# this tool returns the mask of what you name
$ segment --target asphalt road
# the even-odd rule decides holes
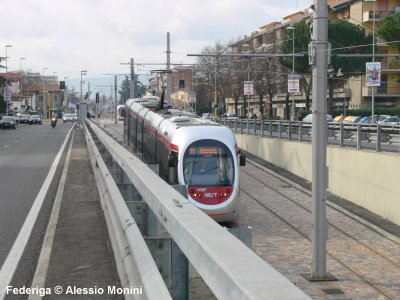
[[[72,124],[59,122],[55,129],[51,128],[50,123],[44,121],[43,125],[21,125],[15,130],[0,130],[0,203],[1,207],[0,212],[0,266],[3,266],[13,244],[20,231],[23,224],[46,178],[52,164],[63,143]],[[41,238],[46,228],[47,222],[48,212],[51,208],[58,180],[62,166],[58,165],[50,190],[46,196],[46,200],[43,206],[46,210],[44,214],[41,212],[35,224],[42,224],[38,228],[39,232],[32,233],[36,237],[27,244],[33,245],[35,249],[40,249],[41,245]],[[35,261],[36,258],[28,254],[30,260]],[[62,159],[59,164],[64,164]]]

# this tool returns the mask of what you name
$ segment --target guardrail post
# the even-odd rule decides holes
[[[299,125],[299,141],[302,142],[302,123],[300,120]]]
[[[172,240],[172,255],[171,260],[172,268],[171,272],[172,278],[172,298],[175,300],[185,300],[189,299],[189,271],[188,260],[176,243]]]
[[[171,259],[172,267],[171,273],[172,277],[172,296],[174,300],[184,300],[189,299],[189,267],[188,260],[175,242],[176,241],[172,241],[172,255]],[[187,191],[186,186],[182,185],[174,185],[173,188],[177,190],[181,195],[187,198]]]
[[[377,124],[377,131],[376,146],[376,151],[379,152],[381,151],[381,137],[382,139],[381,132],[381,125],[379,124]]]
[[[272,120],[270,120],[269,125],[269,132],[271,138],[273,135],[273,124]]]
[[[258,120],[254,120],[254,129],[253,127],[254,131],[254,135],[256,135],[257,121]]]
[[[261,120],[260,128],[261,134],[259,135],[264,136],[263,130],[263,126],[264,122],[265,121]]]
[[[282,136],[282,127],[280,119],[278,122],[278,134],[279,140]]]
[[[341,148],[342,147],[344,146],[344,125],[341,121],[340,126],[340,140],[339,144]]]
[[[361,149],[361,123],[357,123],[357,148],[358,150]]]
[[[292,130],[292,122],[293,121],[289,120],[288,127],[288,139],[291,140]]]
[[[246,132],[248,136],[249,133],[250,125],[250,121],[248,118],[246,123],[247,127],[246,125]]]
[[[156,216],[152,210],[148,207],[146,209],[146,236],[151,237],[168,237],[169,235],[168,233],[158,220]],[[159,175],[159,165],[157,164],[149,164],[148,166],[152,171],[158,175]]]
[[[241,118],[240,123],[240,133],[243,134],[243,121]]]

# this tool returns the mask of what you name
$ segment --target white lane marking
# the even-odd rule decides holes
[[[45,283],[47,275],[54,238],[60,210],[67,174],[69,167],[69,163],[72,150],[72,145],[74,136],[74,132],[72,135],[71,141],[66,158],[64,168],[61,177],[51,214],[49,222],[47,228],[39,258],[33,280],[31,286],[34,287],[44,288]],[[43,298],[39,294],[31,294],[27,300],[39,300]]]
[[[4,299],[6,291],[6,287],[9,285],[24,251],[37,218],[53,177],[62,154],[66,146],[68,139],[73,127],[71,127],[64,142],[54,160],[46,178],[39,192],[36,197],[28,215],[17,237],[0,270],[0,299]]]
[[[10,145],[6,145],[2,148],[5,149],[7,148],[10,147]]]

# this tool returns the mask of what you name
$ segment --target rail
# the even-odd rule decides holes
[[[378,124],[363,124],[327,123],[327,144],[337,145],[341,147],[353,147],[357,149],[373,149],[377,151],[400,152],[400,125],[386,126]],[[235,133],[250,134],[274,138],[311,142],[312,124],[295,121],[273,121],[238,119],[234,120],[220,119],[216,121],[232,129]]]
[[[107,219],[110,232],[115,233],[116,238],[111,238],[113,245],[120,275],[124,280],[124,286],[137,285],[138,275],[147,299],[170,299],[166,287],[162,287],[160,274],[155,275],[155,262],[149,262],[149,251],[138,236],[139,229],[135,226],[138,222],[131,216],[122,196],[111,179],[110,172],[103,161],[103,157],[109,157],[124,173],[126,177],[172,238],[218,299],[309,299],[309,297],[226,230],[188,202],[183,196],[165,182],[145,164],[99,128],[95,123],[88,121],[85,127],[93,167],[99,180],[100,194],[108,196],[103,206]]]

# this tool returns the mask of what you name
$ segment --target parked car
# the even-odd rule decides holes
[[[362,117],[356,116],[346,116],[342,121],[343,123],[348,124],[353,124],[358,122],[361,118]]]
[[[21,125],[22,123],[26,123],[26,125],[29,121],[30,117],[30,115],[26,114],[22,114],[19,116]]]
[[[12,116],[3,116],[0,122],[1,126],[1,128],[6,129],[4,128],[12,129],[16,129],[16,119]]]
[[[382,121],[378,123],[384,126],[387,125],[391,126],[394,125],[399,125],[400,123],[400,117],[398,116],[390,116],[388,117]]]
[[[341,115],[340,116],[336,116],[333,120],[334,123],[340,123],[344,120],[345,116]]]
[[[65,113],[63,117],[62,116],[63,123],[68,122],[72,122],[76,121],[75,114],[71,114]]]
[[[359,123],[366,124],[370,124],[375,123],[375,125],[378,121],[378,123],[384,120],[388,117],[390,117],[387,115],[376,115],[374,116],[374,120],[372,123],[372,116],[366,117],[361,118],[359,122]]]
[[[237,114],[235,113],[230,113],[226,116],[226,120],[237,120],[238,118]]]
[[[28,123],[29,125],[36,124],[40,124],[40,125],[42,124],[42,120],[40,116],[41,115],[31,115],[29,120]]]
[[[312,123],[313,115],[314,114],[309,114],[305,116],[302,121],[304,123]],[[328,124],[329,123],[333,121],[333,119],[331,115],[327,114],[326,116],[326,120]]]

